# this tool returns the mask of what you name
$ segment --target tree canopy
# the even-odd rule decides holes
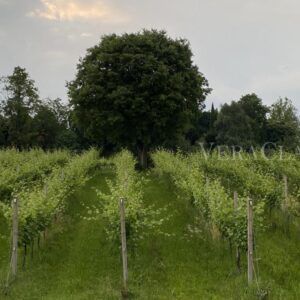
[[[300,123],[299,119],[297,115],[297,111],[291,101],[287,98],[281,98],[271,106],[270,115],[268,122],[268,138],[271,142],[278,143],[283,146],[287,149],[293,149],[299,145],[300,137]]]
[[[84,132],[87,136],[102,145],[107,143],[122,147],[126,147],[138,153],[140,158],[141,164],[145,166],[147,151],[155,147],[171,144],[176,145],[176,141],[190,129],[193,116],[204,107],[205,98],[210,91],[207,80],[193,63],[192,54],[189,43],[183,39],[172,39],[163,31],[145,31],[136,34],[110,35],[104,36],[98,45],[88,50],[86,55],[78,64],[76,78],[68,84],[70,101],[73,106],[76,123]]]
[[[266,134],[268,107],[263,104],[261,99],[255,94],[247,94],[249,95],[242,96],[238,102],[232,101],[231,104],[224,104],[221,108],[218,118],[215,124],[217,133],[217,143],[235,146],[237,145],[245,147],[256,146],[265,142]]]
[[[2,101],[2,107],[3,115],[6,119],[7,141],[8,145],[20,148],[29,146],[31,137],[29,128],[32,126],[32,116],[36,113],[37,107],[40,103],[37,89],[33,80],[29,78],[29,76],[25,69],[20,67],[16,67],[12,75],[3,78],[4,89],[5,97]]]
[[[71,144],[77,146],[76,140],[77,138],[76,134],[71,130],[69,122],[70,116],[70,111],[67,105],[62,103],[61,99],[50,100],[52,99],[41,100],[35,83],[24,68],[16,67],[11,75],[1,78],[1,84],[0,125],[0,147],[14,147],[20,149],[27,149],[33,147],[40,147],[44,149],[63,148],[65,147],[72,148]]]
[[[41,99],[35,82],[24,68],[17,66],[10,75],[0,78],[0,147],[14,147],[21,150],[36,147],[45,149],[66,148],[77,151],[93,146],[100,146],[105,154],[112,154],[124,147],[138,155],[142,166],[147,166],[147,152],[158,147],[190,151],[202,145],[213,148],[219,145],[238,146],[250,150],[254,147],[259,147],[268,142],[283,146],[285,150],[296,150],[300,140],[300,123],[297,110],[289,98],[280,98],[270,106],[266,106],[261,98],[252,93],[243,96],[239,99],[223,105],[217,109],[212,103],[211,110],[204,110],[206,97],[211,91],[207,80],[194,63],[190,45],[186,39],[172,39],[165,31],[145,30],[137,33],[118,35],[114,34],[103,36],[97,45],[87,50],[86,54],[79,62],[74,80],[67,84],[69,99],[69,104],[59,99]]]

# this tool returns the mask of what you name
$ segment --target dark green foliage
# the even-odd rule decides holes
[[[208,111],[198,112],[194,118],[193,117],[192,126],[187,135],[187,139],[190,141],[191,145],[195,145],[199,142],[201,142],[205,144],[208,148],[211,144],[215,144],[216,142],[217,130],[216,132],[215,121],[217,120],[218,114],[218,110],[214,108],[214,104],[212,104],[211,109],[212,110]]]
[[[250,94],[243,96],[239,101],[239,103],[248,117],[250,118],[249,123],[250,121],[251,130],[254,134],[255,135],[254,142],[261,144],[265,142],[266,135],[267,119],[267,113],[269,112],[269,108],[262,103],[262,99],[261,99],[255,94]]]
[[[267,143],[273,143],[279,146],[283,146],[285,150],[295,150],[299,142],[300,134],[300,124],[296,109],[288,98],[282,99],[281,98],[270,107],[263,105],[262,100],[254,94],[249,94],[244,96],[237,102],[233,101],[229,104],[225,104],[222,106],[215,125],[217,136],[216,140],[219,145],[224,144],[231,146],[240,146],[246,148],[261,146]]]
[[[286,150],[293,149],[298,146],[300,135],[300,124],[299,119],[297,115],[297,111],[290,100],[286,98],[284,99],[280,98],[278,101],[271,106],[270,115],[268,122],[268,140],[275,143],[282,145]]]
[[[217,135],[217,131],[215,125],[216,119],[217,121],[218,115],[219,113],[217,109],[216,110],[213,103],[211,109],[209,116],[209,126],[207,131],[205,135],[205,141],[208,145],[215,144],[216,142]]]
[[[71,103],[74,108],[76,122],[86,135],[101,145],[111,144],[123,147],[128,147],[139,154],[142,165],[146,163],[147,151],[157,146],[170,145],[176,145],[176,141],[191,127],[192,117],[202,108],[206,95],[210,92],[207,81],[192,61],[192,54],[188,41],[181,39],[173,40],[164,32],[146,30],[136,34],[112,35],[104,36],[98,45],[88,50],[86,56],[78,63],[76,79],[68,84]]]
[[[34,81],[30,79],[25,69],[16,66],[12,75],[3,79],[4,83],[4,92],[7,98],[2,100],[2,109],[3,115],[6,119],[7,138],[6,143],[10,146],[21,148],[30,146],[30,142],[31,138],[30,129],[32,125],[32,118],[40,102],[37,89],[35,86]]]
[[[0,145],[4,145],[6,143],[7,137],[8,128],[7,128],[8,126],[7,121],[0,113]]]
[[[264,143],[266,134],[266,128],[268,108],[262,104],[262,100],[254,94],[250,94],[245,96],[244,96],[237,102],[233,101],[229,104],[224,104],[221,109],[216,122],[217,138],[218,144],[224,144],[232,146],[236,146],[237,145],[245,147],[255,146]]]
[[[82,149],[85,144],[78,143],[79,137],[70,125],[70,110],[68,106],[62,103],[60,99],[53,100],[49,99],[41,101],[35,83],[29,76],[25,69],[20,67],[16,67],[12,75],[1,78],[2,89],[1,93],[0,118],[0,147],[14,147],[20,149],[27,149],[33,147],[39,147],[45,149],[61,148],[78,149]]]
[[[218,112],[212,104],[211,111],[203,111],[205,98],[210,91],[207,81],[192,61],[192,54],[188,42],[182,39],[176,40],[169,38],[165,32],[153,31],[144,31],[136,34],[112,35],[104,36],[99,44],[88,50],[86,57],[80,60],[75,80],[68,84],[71,105],[65,104],[59,99],[52,99],[41,100],[34,82],[24,68],[16,67],[11,75],[0,79],[0,147],[14,147],[20,149],[39,147],[46,149],[65,148],[80,151],[94,145],[102,147],[104,155],[109,155],[118,151],[125,147],[138,154],[142,165],[146,165],[148,151],[160,146],[174,150],[178,148],[190,152],[202,143],[208,148],[214,149],[217,145],[240,146],[247,150],[269,143],[267,149],[274,148],[274,143],[288,151],[297,151],[300,135],[300,124],[296,109],[288,98],[280,99],[270,107],[265,106],[256,94],[245,95],[238,101],[224,104]]]
[[[84,149],[84,145],[83,142],[80,146],[79,139],[79,135],[76,134],[75,129],[70,126],[70,111],[68,106],[63,104],[60,98],[53,100],[48,99],[38,106],[37,114],[33,118],[33,128],[32,126],[33,136],[32,143],[36,146],[45,149],[62,148],[66,148],[74,150],[79,149]]]
[[[60,129],[60,126],[56,117],[53,111],[46,105],[40,105],[38,109],[37,113],[34,117],[33,121],[34,143],[38,146],[42,147],[43,149],[47,149],[52,148],[56,141],[57,135]]]
[[[239,103],[234,101],[230,104],[224,104],[222,107],[216,123],[216,129],[218,133],[217,138],[218,144],[235,145],[245,145],[250,146],[252,143],[254,137],[254,133],[251,129],[251,119],[248,117]]]

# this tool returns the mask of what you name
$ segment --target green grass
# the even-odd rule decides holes
[[[129,286],[132,299],[258,299],[256,285],[251,289],[247,289],[245,254],[243,260],[243,273],[239,276],[235,270],[233,254],[230,253],[228,244],[221,240],[212,240],[204,231],[196,237],[187,238],[187,226],[193,223],[197,214],[187,199],[177,194],[167,178],[157,178],[150,174],[145,191],[145,200],[147,204],[153,204],[157,207],[169,206],[167,212],[170,216],[163,229],[173,236],[155,235],[140,243],[135,253],[129,256]],[[81,203],[92,204],[98,201],[92,186],[106,190],[105,177],[100,174],[84,188],[70,198],[66,217],[53,226],[49,233],[46,242],[42,241],[41,251],[35,251],[33,260],[28,256],[26,270],[20,270],[18,278],[10,288],[8,296],[0,295],[0,299],[32,300],[37,299],[41,300],[121,299],[121,260],[118,248],[106,241],[103,221],[86,221],[79,217],[86,211]],[[300,240],[297,236],[297,227],[295,227],[288,239],[280,228],[268,230],[257,239],[257,262],[259,274],[259,285],[261,289],[269,291],[269,299],[300,299],[300,260],[299,256]],[[7,262],[8,242],[1,239],[0,259],[1,279],[5,277]],[[3,223],[0,219],[0,226],[6,230]]]

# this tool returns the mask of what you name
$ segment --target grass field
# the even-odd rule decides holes
[[[293,225],[290,238],[286,236],[279,226],[275,228],[267,228],[265,233],[256,239],[256,270],[259,281],[251,289],[247,288],[245,254],[243,258],[243,271],[241,275],[237,274],[234,263],[234,250],[230,254],[228,242],[211,240],[204,230],[195,237],[186,238],[188,225],[193,224],[196,214],[190,202],[175,191],[174,187],[166,177],[158,178],[153,175],[148,175],[149,179],[145,188],[145,200],[147,204],[153,204],[157,207],[169,206],[167,212],[171,216],[162,229],[172,235],[168,237],[164,235],[152,236],[140,243],[136,251],[129,256],[129,279],[130,299],[260,299],[287,299],[300,299],[300,259],[300,238],[298,226]],[[28,254],[26,270],[21,270],[17,280],[10,288],[7,296],[0,294],[0,299],[33,300],[46,300],[121,299],[121,262],[119,248],[106,241],[103,221],[88,221],[81,218],[85,213],[83,204],[93,204],[98,200],[92,187],[96,186],[101,189],[107,189],[104,174],[99,174],[82,189],[74,194],[69,200],[66,217],[53,226],[49,232],[46,241],[42,241],[41,251],[35,251],[33,261]],[[8,242],[2,238],[0,254],[1,281],[4,280],[7,267]],[[6,229],[0,220],[1,231]],[[268,298],[264,298],[265,291],[269,293]]]

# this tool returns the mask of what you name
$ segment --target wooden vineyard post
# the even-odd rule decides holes
[[[284,210],[287,210],[288,208],[288,179],[286,175],[283,175],[284,189]]]
[[[18,255],[18,200],[16,197],[12,202],[12,255],[11,268],[12,276],[15,278],[17,275]]]
[[[253,266],[254,266],[253,262],[253,258],[254,252],[253,254],[254,249],[253,248],[253,201],[251,197],[249,197],[248,202],[248,249],[247,253],[248,259],[248,283],[250,286],[253,281]]]
[[[240,250],[238,246],[237,245],[236,252],[236,263],[239,274],[241,270],[240,260],[241,256],[240,258]],[[237,211],[238,209],[238,194],[235,190],[234,195],[234,210]]]
[[[234,195],[234,208],[236,212],[238,208],[238,194],[235,190]]]
[[[127,284],[128,282],[128,271],[127,252],[127,248],[126,233],[126,229],[125,210],[125,202],[124,198],[120,198],[120,211],[121,231],[121,249],[123,268],[123,296],[127,296],[128,292]]]
[[[288,182],[288,177],[285,175],[283,175],[284,191],[284,198],[282,207],[285,214],[286,218],[285,232],[288,237],[290,236],[290,223],[289,206],[289,199]]]
[[[209,178],[207,176],[206,179],[205,186],[206,196],[207,200],[209,196],[208,194],[208,190],[210,182]]]
[[[208,177],[206,177],[206,187],[207,189],[210,183],[210,181]]]

